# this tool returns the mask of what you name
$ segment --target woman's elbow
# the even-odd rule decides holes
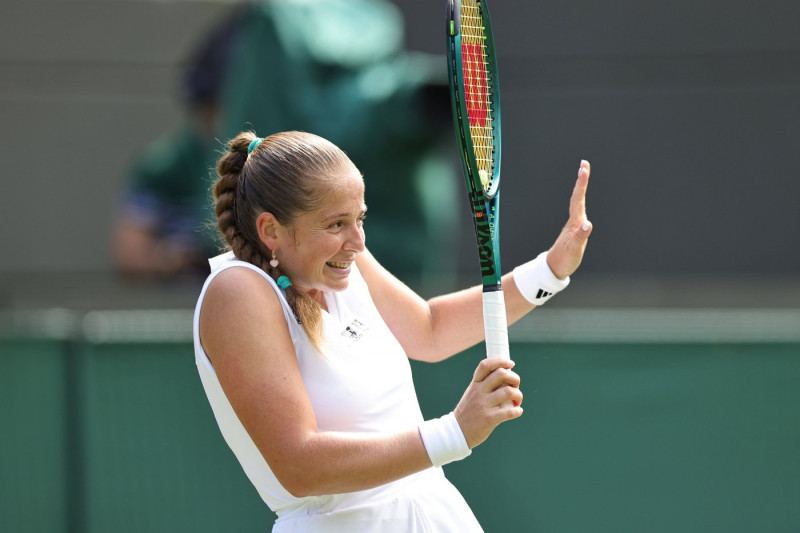
[[[276,471],[276,477],[281,486],[290,494],[296,498],[303,498],[318,495],[320,494],[318,484],[318,479],[316,483],[312,476],[306,473],[299,473],[291,474],[287,473],[279,474]]]
[[[308,460],[296,460],[289,464],[285,463],[279,467],[272,470],[281,486],[294,497],[300,498],[323,495],[341,491],[334,486],[330,482],[326,482],[326,475],[321,470],[319,465],[315,466]]]

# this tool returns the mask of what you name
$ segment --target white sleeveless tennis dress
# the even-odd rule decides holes
[[[313,348],[301,326],[296,321],[282,291],[268,275],[254,265],[236,260],[230,252],[211,260],[212,272],[206,281],[197,303],[194,319],[194,343],[196,362],[203,386],[223,436],[263,500],[278,515],[272,533],[340,532],[345,533],[413,533],[442,532],[467,533],[483,531],[459,491],[445,478],[441,468],[432,468],[373,489],[349,493],[297,498],[282,487],[235,414],[222,389],[212,366],[201,345],[198,332],[199,316],[207,288],[214,277],[226,268],[239,267],[254,270],[264,277],[278,294],[295,348],[301,372],[320,430],[373,433],[392,433],[417,427],[423,420],[412,380],[410,365],[406,354],[381,317],[371,298],[366,284],[354,263],[347,290],[325,294],[328,312],[324,312],[324,357]]]

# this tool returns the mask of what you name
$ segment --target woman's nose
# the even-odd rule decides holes
[[[363,227],[354,227],[351,232],[345,245],[348,249],[358,252],[362,252],[365,248],[365,235]]]

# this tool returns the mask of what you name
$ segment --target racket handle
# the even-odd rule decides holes
[[[497,291],[483,292],[483,313],[484,319],[485,337],[487,357],[493,357],[497,356],[506,359],[510,359],[510,354],[508,336],[507,321],[503,291],[498,289]],[[500,406],[504,408],[513,406],[513,402],[505,402]]]
[[[487,357],[502,357],[506,359],[510,359],[507,322],[504,296],[502,290],[491,291],[483,292],[483,311]]]

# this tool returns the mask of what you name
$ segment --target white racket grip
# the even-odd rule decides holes
[[[501,357],[506,359],[510,359],[506,311],[503,290],[483,292],[483,311],[487,357]]]

